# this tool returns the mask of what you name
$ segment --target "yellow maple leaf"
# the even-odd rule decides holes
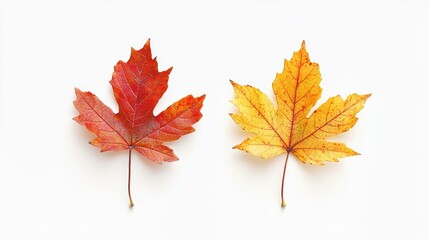
[[[244,86],[231,81],[235,94],[235,99],[231,102],[238,107],[239,113],[230,114],[233,119],[241,128],[254,134],[254,137],[248,138],[234,148],[242,150],[263,158],[269,158],[287,152],[283,171],[281,191],[282,207],[286,206],[283,195],[284,181],[287,163],[290,153],[292,153],[303,163],[322,165],[327,161],[338,162],[339,158],[357,155],[359,154],[342,143],[328,142],[326,138],[342,133],[353,127],[357,120],[356,114],[363,108],[366,100],[371,94],[362,95],[350,94],[345,101],[339,96],[330,98],[318,108],[307,118],[307,116],[320,97],[323,89],[319,86],[321,77],[318,64],[310,61],[309,55],[305,47],[305,42],[303,41],[300,50],[294,53],[290,61],[285,60],[283,73],[277,74],[272,86],[276,97],[277,108],[263,92],[256,88],[248,85]]]

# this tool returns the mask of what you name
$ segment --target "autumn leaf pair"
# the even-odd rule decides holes
[[[248,85],[243,86],[231,81],[235,94],[233,104],[238,107],[239,113],[230,114],[234,121],[243,129],[256,135],[233,147],[263,158],[269,158],[287,152],[283,173],[281,192],[282,206],[285,206],[283,194],[285,172],[290,153],[294,154],[301,162],[319,165],[323,165],[325,161],[339,161],[337,159],[358,154],[343,143],[328,142],[324,139],[346,131],[353,127],[357,120],[356,115],[363,107],[365,101],[370,95],[351,94],[344,100],[339,96],[330,98],[307,118],[308,113],[314,106],[321,95],[320,81],[321,77],[318,64],[311,62],[303,42],[300,50],[294,53],[290,61],[285,60],[284,72],[277,75],[273,83],[273,88],[276,98],[277,108],[266,95],[258,89]],[[115,114],[112,110],[101,102],[94,94],[75,89],[77,99],[73,103],[80,114],[73,119],[97,136],[89,143],[102,149],[100,151],[115,151],[128,150],[128,192],[130,207],[134,205],[131,196],[130,184],[131,162],[131,151],[135,150],[149,160],[159,163],[179,160],[172,150],[163,143],[173,141],[196,130],[191,126],[202,118],[201,110],[205,96],[195,97],[189,95],[174,103],[155,117],[153,111],[159,100],[167,89],[168,78],[172,68],[159,72],[156,58],[152,58],[149,39],[144,47],[137,51],[132,49],[130,58],[127,62],[119,61],[114,68],[111,84],[119,107],[119,112]]]

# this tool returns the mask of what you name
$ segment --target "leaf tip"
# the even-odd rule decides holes
[[[371,95],[372,97],[372,93],[367,94],[363,95],[363,99],[365,100],[369,98]]]
[[[168,69],[163,72],[167,73],[169,75],[172,71],[173,70],[173,66]],[[156,56],[155,59],[156,61]]]
[[[198,101],[204,101],[206,97],[206,94],[204,94],[196,98]]]
[[[148,46],[149,48],[150,46],[151,37],[150,39],[149,37],[144,46],[144,47]]]
[[[83,92],[78,88],[76,87],[74,88],[76,96],[80,93]]]
[[[306,47],[305,40],[303,40],[301,44],[301,49],[306,49]]]

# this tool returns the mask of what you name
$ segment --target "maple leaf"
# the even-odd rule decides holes
[[[131,49],[130,59],[126,62],[120,61],[116,64],[110,84],[112,85],[114,94],[119,107],[119,112],[115,114],[110,108],[105,105],[91,92],[83,92],[75,87],[76,99],[73,104],[80,114],[73,119],[97,136],[89,143],[100,148],[102,152],[128,150],[128,194],[131,208],[134,204],[131,197],[130,185],[131,169],[131,151],[135,150],[148,159],[157,163],[177,161],[178,158],[169,147],[162,143],[175,140],[194,131],[193,124],[199,121],[202,116],[201,110],[205,96],[195,97],[189,95],[174,103],[155,117],[153,111],[159,100],[168,88],[168,79],[172,68],[159,73],[157,59],[151,57],[150,38],[141,50]]]
[[[322,166],[327,160],[337,162],[339,158],[357,155],[359,154],[342,143],[326,141],[326,138],[345,132],[354,126],[357,120],[356,114],[363,108],[366,100],[371,94],[362,95],[351,94],[344,100],[339,96],[330,98],[318,108],[307,118],[308,113],[315,105],[323,89],[319,86],[321,79],[318,63],[311,62],[303,41],[300,50],[294,53],[290,61],[285,60],[283,73],[277,74],[272,86],[276,97],[277,109],[265,94],[258,89],[249,85],[243,86],[231,81],[235,94],[235,99],[231,102],[238,107],[239,113],[230,114],[233,120],[243,129],[257,135],[246,140],[233,148],[242,150],[263,158],[270,158],[286,152],[282,180],[281,193],[282,207],[286,206],[283,195],[284,183],[287,163],[290,153],[294,154],[299,161]]]

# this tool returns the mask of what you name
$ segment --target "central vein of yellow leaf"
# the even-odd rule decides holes
[[[290,145],[292,144],[293,130],[295,122],[295,116],[296,100],[298,88],[299,83],[300,73],[302,62],[302,54],[300,54],[300,61],[298,70],[296,78],[296,83],[295,87],[293,104],[292,109],[292,115],[290,131],[289,138],[289,143],[287,147],[287,152],[288,152],[292,151],[293,147]]]

